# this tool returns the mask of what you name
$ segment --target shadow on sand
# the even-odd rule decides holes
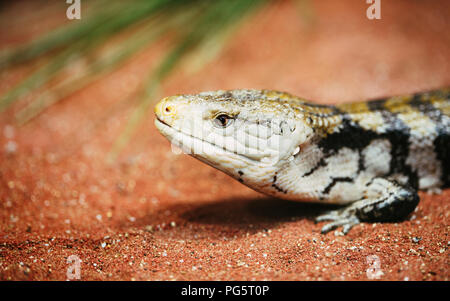
[[[338,207],[333,205],[312,203],[296,202],[262,196],[255,198],[230,198],[213,201],[185,204],[174,204],[152,213],[135,222],[134,226],[142,227],[145,225],[156,225],[164,223],[169,228],[165,212],[169,211],[177,222],[177,229],[183,237],[195,235],[198,236],[241,236],[247,233],[253,233],[266,230],[273,229],[284,223],[306,219],[312,221],[319,214]]]
[[[337,208],[337,206],[311,203],[305,203],[289,201],[273,198],[261,197],[259,198],[245,198],[241,199],[237,198],[219,200],[212,203],[211,202],[195,205],[183,211],[179,216],[190,224],[197,224],[215,226],[219,226],[225,230],[232,231],[244,231],[252,233],[262,230],[274,228],[283,223],[304,219],[313,220],[319,214],[328,210]]]

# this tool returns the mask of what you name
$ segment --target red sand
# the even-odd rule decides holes
[[[449,189],[438,195],[421,194],[422,199],[411,220],[392,224],[363,224],[356,227],[346,236],[320,235],[321,224],[314,224],[313,217],[327,207],[270,199],[249,189],[225,175],[186,155],[176,155],[171,152],[169,143],[156,131],[152,112],[115,164],[107,165],[105,156],[124,127],[132,109],[125,101],[164,49],[163,45],[157,49],[144,51],[119,70],[51,107],[32,122],[18,129],[10,115],[17,107],[0,117],[0,280],[66,280],[67,256],[76,255],[81,259],[81,280],[368,280],[368,256],[379,256],[382,280],[449,280]],[[307,14],[299,14],[294,3],[287,1],[259,12],[246,22],[231,43],[218,58],[194,73],[176,71],[163,87],[163,95],[229,88],[262,88],[282,90],[324,102],[348,101],[450,85],[450,3],[446,1],[382,1],[382,20],[370,21],[365,17],[366,1],[329,1],[311,1],[313,11]],[[39,31],[39,26],[24,26],[11,17],[11,31],[1,30],[0,45],[29,38]],[[0,94],[4,92],[27,72],[26,66],[1,75]],[[19,3],[1,12],[10,16],[18,15],[28,6]],[[18,148],[11,153],[6,152],[7,145]],[[47,22],[42,25],[45,29],[54,26]]]

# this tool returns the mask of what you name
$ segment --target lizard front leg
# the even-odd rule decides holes
[[[330,211],[316,218],[316,222],[327,221],[333,221],[323,226],[321,233],[326,233],[342,225],[344,234],[347,234],[352,227],[362,222],[390,222],[402,219],[409,215],[415,208],[420,200],[416,190],[410,186],[400,184],[394,180],[383,178],[375,178],[366,184],[363,198],[341,209]]]

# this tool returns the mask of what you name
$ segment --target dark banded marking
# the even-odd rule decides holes
[[[380,135],[379,137],[388,139],[391,144],[391,153],[390,170],[387,176],[395,174],[401,174],[408,177],[408,181],[413,187],[418,188],[418,177],[417,172],[412,170],[412,169],[406,162],[409,156],[410,134],[410,127],[397,117],[397,113],[391,111],[391,108],[386,107],[387,102],[391,101],[396,98],[384,98],[368,102],[367,105],[372,111],[380,113],[386,126],[386,133]],[[404,111],[407,112],[409,104],[420,102],[421,94],[405,97],[399,102],[403,103]]]
[[[424,95],[422,94],[415,94],[410,101],[409,104],[412,108],[414,108],[428,116],[429,112],[433,113],[437,110],[430,101],[429,96],[428,98],[424,100]],[[435,114],[430,114],[433,115]]]
[[[416,172],[412,171],[411,167],[406,162],[409,152],[409,143],[410,131],[409,127],[405,124],[393,113],[386,110],[378,110],[387,126],[386,132],[380,133],[370,130],[366,130],[361,127],[348,116],[344,118],[338,132],[329,135],[322,139],[318,144],[326,156],[331,153],[335,153],[341,148],[346,147],[360,152],[371,143],[374,139],[387,139],[391,144],[391,153],[390,170],[388,175],[399,174],[406,175],[411,186],[418,187],[418,177]],[[360,157],[359,168],[364,169],[363,163]],[[374,106],[379,107],[382,103],[381,101]]]
[[[381,135],[382,138],[387,138],[391,144],[391,153],[390,170],[388,175],[401,174],[407,176],[409,184],[415,188],[418,188],[418,177],[417,172],[413,171],[411,167],[406,162],[409,156],[410,134],[410,129],[402,120],[398,118],[396,113],[385,110],[379,112],[387,126],[386,133]]]
[[[277,191],[282,192],[286,194],[287,194],[288,190],[284,190],[281,188],[276,184],[277,178],[277,173],[275,173],[275,176],[274,174],[272,184],[271,186],[277,190]]]
[[[443,114],[439,111],[440,113],[436,121],[436,128],[438,136],[435,139],[433,143],[437,159],[441,162],[441,166],[442,170],[441,179],[443,187],[450,187],[450,149],[449,151],[450,143],[450,117]]]
[[[441,180],[444,188],[450,187],[450,152],[449,148],[450,142],[450,134],[441,134],[435,139],[434,144],[437,159],[441,162],[442,170]]]
[[[325,160],[325,157],[322,157],[318,163],[309,171],[302,175],[302,177],[304,177],[308,176],[312,174],[321,167],[323,167],[327,165],[328,164]]]
[[[443,101],[449,101],[450,93],[443,91],[438,91],[424,95],[418,94],[414,96],[412,101],[410,102],[411,106],[423,113],[435,123],[437,133],[437,137],[433,140],[434,149],[437,159],[440,161],[442,170],[441,179],[443,187],[450,187],[450,153],[449,149],[450,143],[450,117],[446,115],[438,108],[436,108],[432,101],[432,97],[440,99]]]
[[[384,106],[386,102],[389,98],[380,98],[378,99],[372,100],[367,102],[367,105],[370,111],[382,111],[386,110],[385,106]]]
[[[244,183],[244,179],[243,181],[242,177],[244,174],[240,169],[238,172],[239,176],[238,180],[240,183]]]
[[[284,190],[274,183],[271,185],[271,186],[275,188],[277,191],[282,192],[285,194],[287,194],[288,190]]]
[[[339,114],[343,120],[333,133],[327,135],[319,141],[319,146],[325,154],[325,158],[332,155],[342,148],[347,147],[359,151],[360,156],[358,164],[358,173],[365,169],[363,157],[361,151],[375,139],[387,139],[391,145],[391,156],[389,173],[382,176],[397,175],[407,176],[409,184],[418,189],[418,173],[410,165],[406,163],[410,154],[410,144],[411,130],[409,126],[397,116],[401,114],[407,114],[411,112],[418,112],[427,117],[436,125],[437,135],[433,142],[437,160],[441,161],[442,173],[442,181],[445,187],[450,187],[450,121],[441,108],[448,108],[447,102],[450,96],[450,90],[441,90],[424,93],[417,93],[410,95],[395,97],[381,98],[366,102],[367,112],[361,102],[345,106],[335,107],[329,115],[330,117]],[[359,121],[351,117],[359,113],[371,113],[379,113],[383,121],[383,129],[364,129],[359,125]],[[307,176],[312,174],[327,162],[321,159],[312,169],[302,176]]]
[[[359,174],[360,173],[364,170],[365,170],[366,166],[365,168],[365,156],[363,154],[361,149],[359,150],[358,151],[358,157],[359,155],[358,162],[358,169],[357,173]]]
[[[331,183],[326,186],[322,192],[322,194],[328,194],[335,185],[340,182],[348,182],[352,183],[354,180],[353,178],[347,177],[335,177],[334,179],[333,177]]]
[[[339,127],[339,131],[333,133],[320,140],[318,144],[327,157],[332,153],[336,153],[340,148],[347,147],[354,150],[361,150],[365,147],[370,144],[371,141],[379,137],[377,133],[373,131],[364,129],[358,125],[348,116],[343,118],[341,125]]]

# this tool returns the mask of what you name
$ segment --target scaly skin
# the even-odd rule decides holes
[[[345,205],[342,209],[331,211],[318,217],[317,221],[332,220],[322,228],[323,234],[341,225],[345,234],[355,225],[361,222],[393,221],[404,218],[413,211],[419,201],[417,189],[434,190],[450,186],[450,89],[410,95],[332,106],[311,103],[286,93],[266,90],[237,90],[206,92],[195,95],[178,95],[163,99],[155,107],[156,125],[160,132],[173,143],[200,160],[228,174],[247,186],[265,194],[289,200],[340,204]]]

